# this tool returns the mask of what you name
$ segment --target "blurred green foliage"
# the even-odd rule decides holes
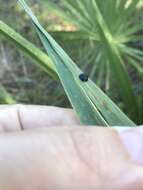
[[[46,75],[44,71],[41,70],[33,64],[33,61],[28,58],[6,39],[0,36],[0,85],[4,85],[3,86],[10,96],[10,93],[15,102],[20,103],[32,104],[53,105],[60,106],[69,107],[69,103],[65,95],[61,85]],[[0,20],[2,20],[14,29],[19,32],[25,37],[41,48],[41,45],[30,23],[28,18],[25,14],[19,7],[17,4],[17,1],[0,0]],[[39,6],[35,1],[31,1],[32,6],[44,23],[48,24],[52,28],[57,27],[53,23],[54,16],[51,18],[47,19],[47,12],[45,6]],[[0,103],[6,103],[4,96],[1,96]]]
[[[103,43],[95,43],[95,40],[91,34],[92,28],[89,28],[89,33],[81,30],[80,25],[78,25],[78,21],[79,21],[73,13],[71,14],[69,9],[62,3],[67,0],[50,0],[50,3],[54,3],[55,7],[45,6],[44,1],[48,4],[49,0],[32,0],[30,1],[32,8],[44,26],[56,39],[68,53],[72,58],[83,70],[87,72],[90,76],[113,100],[117,102],[119,106],[127,112],[130,112],[129,108],[126,110],[118,90],[115,80],[112,80],[113,76],[109,67],[109,61],[104,62],[108,59]],[[48,77],[42,70],[34,66],[33,62],[22,53],[6,39],[0,36],[0,85],[2,85],[14,98],[16,102],[31,104],[46,104],[69,107],[69,103],[60,84]],[[0,19],[5,22],[32,42],[38,47],[42,48],[40,43],[27,16],[25,14],[17,5],[16,0],[12,1],[8,0],[0,0]],[[135,93],[140,110],[138,116],[138,123],[143,123],[143,114],[142,110],[143,100],[143,84],[140,76],[143,75],[137,73],[136,63],[128,64],[129,60],[122,58],[126,64],[126,67],[133,85],[133,89]],[[132,42],[126,42],[127,45],[138,48],[142,50],[142,39]],[[109,24],[111,28],[118,29],[118,24],[115,28],[117,16],[116,18],[115,16],[114,23]],[[113,10],[110,15],[108,13],[108,22],[113,16]],[[68,18],[67,13],[73,17],[70,21]],[[104,10],[108,10],[109,6],[106,6]],[[69,0],[72,4],[74,0]],[[65,13],[66,17],[62,17]],[[118,21],[123,20],[119,18]],[[140,30],[140,31],[142,35],[142,30]]]

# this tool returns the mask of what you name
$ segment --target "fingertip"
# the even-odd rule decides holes
[[[143,156],[142,158],[143,150],[143,127],[139,127],[135,128],[128,128],[121,130],[117,129],[119,133],[120,138],[126,149],[130,155],[133,161],[134,161],[139,164],[143,165]]]

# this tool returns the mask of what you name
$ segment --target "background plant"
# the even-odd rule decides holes
[[[6,33],[11,33],[5,30],[5,36],[4,37],[1,30],[0,33],[0,83],[7,92],[14,98],[15,102],[21,103],[32,104],[41,104],[46,105],[50,104],[60,106],[69,107],[69,102],[66,97],[64,93],[61,85],[54,79],[49,76],[42,70],[35,66],[34,61],[36,64],[36,59],[29,59],[26,54],[23,54],[23,51],[18,51],[22,48],[15,46],[16,42],[7,39]],[[42,49],[40,44],[31,25],[28,18],[24,13],[18,6],[16,1],[0,0],[0,20],[2,20],[9,25],[10,30],[10,26],[18,32],[23,34],[23,36],[33,42]],[[44,8],[44,6],[39,6],[35,1],[31,1],[32,6],[35,11],[39,17],[43,22],[48,24],[50,28],[55,28],[57,24],[56,25],[56,20],[53,14],[47,15],[47,8]],[[6,103],[4,99],[1,99],[1,103]],[[4,31],[4,25],[1,25],[1,29],[3,29]],[[25,42],[22,44],[26,44]]]
[[[142,114],[140,113],[141,101],[138,100],[142,98],[142,87],[143,69],[142,64],[143,60],[142,45],[142,31],[143,27],[142,20],[142,1],[138,0],[131,1],[123,0],[116,1],[114,0],[103,1],[97,0],[74,0],[76,1],[68,0],[61,0],[61,6],[57,6],[50,1],[44,0],[40,2],[44,2],[48,4],[48,9],[56,12],[60,16],[73,24],[73,31],[63,31],[57,32],[53,31],[52,34],[63,43],[70,44],[69,51],[72,55],[79,57],[79,63],[85,70],[89,70],[90,75],[101,87],[107,91],[107,93],[113,97],[117,97],[117,101],[121,102],[120,98],[122,98],[122,107],[128,114],[131,118],[139,122],[142,122]],[[120,90],[111,90],[117,87]],[[119,92],[120,96],[116,94]]]

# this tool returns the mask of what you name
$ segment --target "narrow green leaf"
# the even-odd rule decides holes
[[[38,65],[39,66],[43,69],[51,76],[55,78],[57,78],[57,74],[55,72],[55,68],[51,60],[47,55],[37,48],[34,45],[24,38],[18,33],[11,28],[6,24],[0,20],[0,34],[1,34],[7,37],[19,47],[20,47],[20,50],[22,50],[27,54],[34,60],[35,60]]]
[[[19,2],[23,7],[32,20],[32,21],[43,44],[49,55],[52,59],[55,65],[57,72],[66,92],[69,98],[72,105],[76,111],[79,116],[82,123],[88,125],[111,126],[119,125],[122,126],[136,126],[116,105],[97,87],[91,80],[84,82],[79,79],[79,76],[82,72],[65,52],[57,43],[42,27],[39,23],[37,19],[33,14],[31,10],[27,5],[24,0],[19,0]]]
[[[99,38],[97,37],[92,38],[87,35],[88,34],[81,31],[49,31],[50,34],[55,37],[59,39],[65,40],[69,40],[67,41],[72,40],[70,41],[77,40],[90,40],[99,41]]]

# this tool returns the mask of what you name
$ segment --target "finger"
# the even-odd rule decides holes
[[[112,129],[89,127],[91,128],[78,127],[80,128],[47,128],[40,130],[29,130],[0,135],[0,189],[12,190],[23,189],[30,189],[28,190],[37,189],[60,189],[64,190],[69,189],[100,189],[104,190],[119,189],[121,190],[126,189],[134,189],[141,190],[143,187],[143,168],[137,166],[132,162],[121,141],[117,133]]]
[[[24,129],[31,128],[56,126],[60,126],[69,125],[67,126],[74,125],[79,125],[80,123],[74,112],[70,109],[61,108],[46,106],[42,106],[22,105],[16,105],[6,106],[2,105],[1,107],[0,105],[0,131],[11,131]]]

